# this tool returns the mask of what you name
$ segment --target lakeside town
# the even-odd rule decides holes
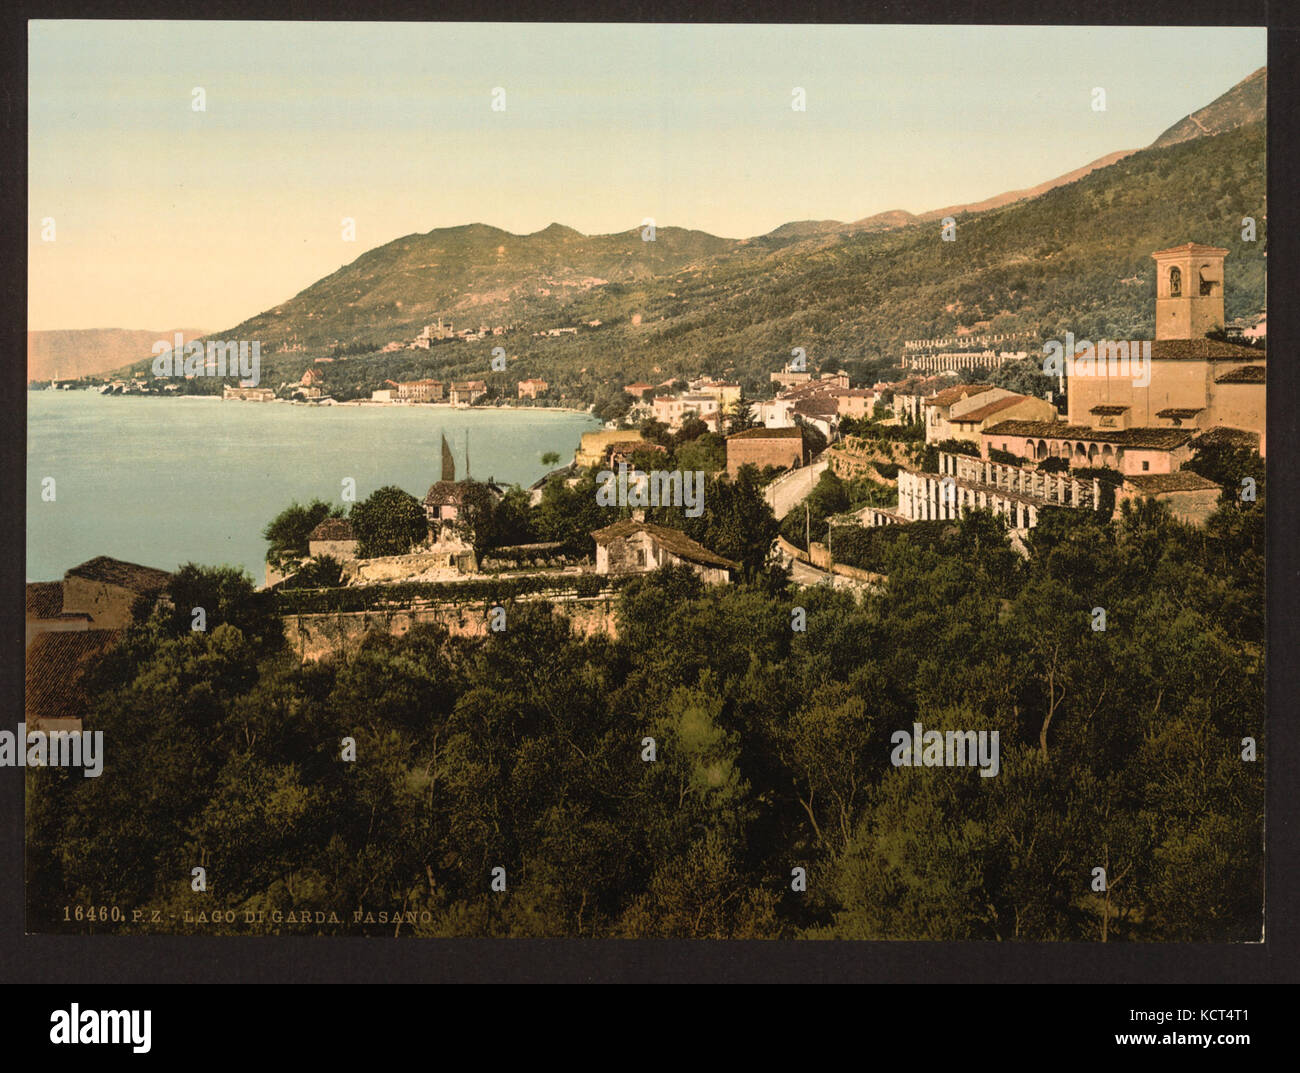
[[[295,607],[325,608],[321,598],[294,603],[289,593],[351,588],[402,616],[398,629],[480,597],[483,584],[509,579],[566,601],[607,599],[617,579],[672,565],[688,568],[708,584],[725,584],[774,566],[793,571],[793,581],[864,591],[885,581],[880,551],[869,530],[955,520],[976,509],[1000,519],[1018,550],[1045,511],[1090,511],[1108,518],[1123,504],[1152,499],[1179,521],[1202,526],[1229,491],[1202,462],[1217,451],[1265,454],[1265,357],[1262,316],[1230,334],[1223,331],[1226,248],[1188,243],[1152,252],[1157,269],[1156,330],[1143,376],[1102,358],[1093,371],[1074,370],[1063,410],[1055,384],[1039,397],[983,380],[1010,369],[1046,380],[1025,352],[1000,349],[1008,341],[975,334],[909,344],[900,358],[903,378],[854,387],[843,371],[811,372],[797,360],[770,374],[773,398],[753,401],[738,383],[696,378],[669,394],[674,382],[625,384],[630,404],[624,416],[582,436],[571,460],[526,489],[507,489],[457,473],[445,438],[439,476],[420,497],[384,488],[384,504],[297,509],[298,531],[268,556],[264,586]],[[34,650],[29,685],[60,676],[60,668],[114,642],[135,598],[160,594],[171,574],[135,564],[97,559],[72,569],[62,581],[28,585],[28,643],[48,634]],[[745,535],[758,543],[744,563],[688,535],[681,512],[681,475],[698,469],[702,478],[743,487],[768,518]],[[426,379],[375,390],[376,405],[476,405],[485,395],[482,381],[444,383]],[[527,515],[546,511],[553,504],[589,500],[569,513],[578,526],[541,533]],[[583,529],[603,485],[612,485],[622,481],[615,521]],[[81,718],[73,709],[42,710],[38,702],[28,721],[71,726]],[[312,367],[293,392],[308,401],[322,399],[324,375]],[[545,394],[547,382],[536,377],[517,384],[520,399]],[[672,471],[676,496],[651,494],[656,476]],[[385,598],[382,587],[432,585],[428,593]],[[256,398],[268,389],[226,387],[225,399]],[[404,535],[377,539],[374,512]],[[328,652],[315,637],[301,646],[304,653]]]

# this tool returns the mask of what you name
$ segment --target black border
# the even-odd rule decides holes
[[[1276,22],[1278,8],[1257,2],[1227,6],[1215,0],[1092,0],[1012,0],[997,4],[955,0],[889,0],[872,6],[825,0],[797,7],[768,0],[658,0],[588,8],[517,0],[490,8],[463,0],[432,6],[396,0],[378,0],[359,15],[355,4],[318,0],[315,4],[138,0],[130,4],[91,2],[21,5],[0,15],[7,85],[0,106],[7,167],[0,170],[5,257],[2,278],[8,354],[0,374],[0,402],[7,418],[0,427],[0,459],[16,492],[0,515],[0,575],[7,598],[0,602],[4,674],[0,681],[5,712],[23,711],[23,630],[16,611],[24,581],[25,495],[27,28],[28,18],[152,18],[377,21],[578,21],[736,23],[842,23],[873,22],[1068,25],[1269,25],[1269,251],[1274,343],[1269,375],[1269,761],[1266,942],[1247,945],[1148,945],[767,941],[744,942],[323,938],[64,937],[23,935],[23,779],[0,771],[0,981],[67,984],[237,982],[634,982],[1251,983],[1299,980],[1295,910],[1300,857],[1293,813],[1300,748],[1293,720],[1300,668],[1290,656],[1300,637],[1289,585],[1300,573],[1300,509],[1291,458],[1297,458],[1297,311],[1289,300],[1296,280],[1298,212],[1290,193],[1296,178],[1299,29]]]

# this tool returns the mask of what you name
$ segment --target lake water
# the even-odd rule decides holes
[[[554,467],[542,464],[541,455],[552,450],[569,462],[583,432],[600,426],[591,416],[538,409],[465,410],[426,406],[309,406],[202,399],[101,396],[92,391],[28,392],[27,526],[26,579],[58,580],[67,569],[99,554],[169,570],[184,562],[244,567],[260,587],[264,580],[264,525],[292,501],[323,500],[340,504],[344,477],[354,478],[358,502],[382,485],[395,484],[421,499],[441,472],[440,433],[445,433],[455,455],[457,479],[464,477],[467,432],[472,477],[528,486]],[[42,501],[42,480],[55,478],[55,502]]]

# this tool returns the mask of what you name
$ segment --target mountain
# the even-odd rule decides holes
[[[159,340],[173,340],[175,331],[180,330],[186,340],[202,336],[202,332],[195,329],[169,329],[164,331],[116,329],[28,331],[27,336],[28,380],[48,380],[54,377],[73,378],[111,371],[150,355],[153,344]]]
[[[1267,68],[1261,67],[1208,105],[1181,120],[1163,133],[1152,143],[1151,148],[1162,148],[1196,138],[1214,136],[1263,119],[1266,112],[1267,86]]]
[[[387,379],[481,377],[504,393],[521,377],[543,376],[554,395],[586,403],[620,383],[698,373],[740,379],[751,395],[767,388],[768,374],[802,346],[813,369],[840,366],[865,379],[896,361],[903,340],[987,331],[1025,333],[1026,347],[1069,330],[1081,337],[1150,338],[1153,314],[1154,250],[1190,240],[1230,247],[1225,309],[1229,318],[1264,309],[1265,133],[1262,117],[1244,120],[1248,95],[1260,92],[1254,76],[1196,115],[1207,132],[1227,123],[1227,131],[1112,155],[1034,188],[926,214],[884,213],[852,223],[801,220],[754,239],[734,240],[671,227],[658,228],[651,242],[639,227],[615,235],[587,236],[558,224],[522,237],[480,223],[407,236],[368,252],[285,302],[219,335],[262,341],[262,383],[296,380],[317,356],[341,359],[326,367],[326,389],[341,399],[364,394]],[[381,352],[386,343],[407,341],[439,317],[461,327],[485,324],[512,330],[478,342],[447,341],[423,350]],[[1241,242],[1241,216],[1254,215],[1261,227],[1258,243]],[[957,218],[957,241],[940,242],[937,216]],[[492,347],[506,347],[508,372],[490,372]],[[579,329],[560,337],[541,334],[559,326]]]

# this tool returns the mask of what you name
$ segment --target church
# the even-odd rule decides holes
[[[1108,375],[1103,365],[1094,376],[1071,378],[1068,390],[1068,424],[1118,430],[1183,428],[1202,432],[1215,427],[1242,431],[1263,456],[1265,452],[1265,350],[1206,336],[1224,329],[1224,263],[1229,250],[1190,242],[1151,254],[1156,263],[1155,338],[1152,344],[1149,382],[1142,386],[1130,376]]]

